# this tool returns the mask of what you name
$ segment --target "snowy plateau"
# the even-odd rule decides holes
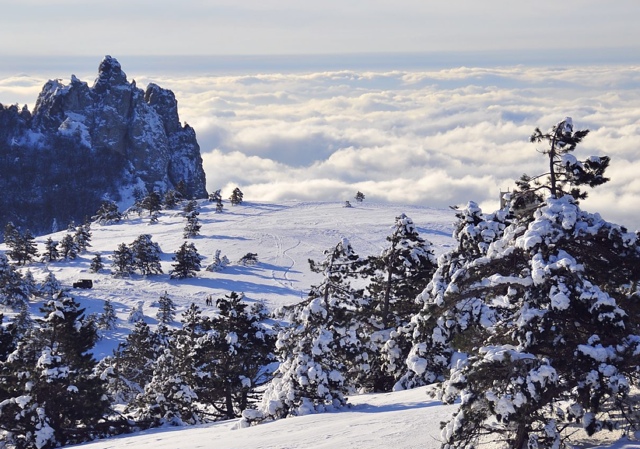
[[[244,294],[247,302],[263,302],[269,310],[295,303],[306,297],[311,285],[320,281],[320,275],[309,270],[308,259],[321,260],[324,252],[346,237],[360,256],[377,255],[384,248],[395,218],[403,213],[412,218],[421,236],[433,243],[436,255],[444,253],[455,244],[451,236],[455,219],[453,211],[426,207],[352,202],[354,207],[343,207],[343,202],[245,202],[234,207],[225,202],[224,212],[216,213],[215,202],[199,201],[201,230],[199,236],[189,239],[204,258],[202,267],[211,263],[217,251],[230,260],[229,265],[217,272],[202,271],[194,278],[178,280],[169,277],[174,252],[182,245],[185,220],[179,209],[161,211],[155,224],[145,215],[133,215],[118,223],[109,225],[91,224],[91,247],[74,261],[59,261],[48,264],[32,263],[21,270],[30,270],[37,282],[42,281],[50,270],[88,314],[102,312],[105,299],[112,302],[118,318],[115,330],[103,332],[93,354],[98,360],[110,354],[134,326],[126,321],[131,309],[141,304],[147,324],[157,325],[156,315],[160,296],[166,291],[177,306],[177,317],[192,303],[198,304],[208,316],[216,314],[215,306],[206,306],[207,296],[220,297],[233,291]],[[429,399],[426,387],[405,391],[349,397],[350,406],[338,412],[309,415],[279,420],[247,428],[237,428],[237,420],[185,427],[165,427],[88,443],[77,447],[93,449],[302,448],[440,448],[440,423],[449,419],[456,407]],[[112,275],[110,257],[120,243],[131,244],[140,234],[150,234],[162,251],[162,274],[145,277],[134,273],[130,278],[117,278]],[[599,447],[621,449],[639,448],[639,444],[605,433]],[[90,271],[91,259],[99,252],[106,268],[97,274]],[[248,252],[257,254],[258,264],[246,266],[236,262]],[[41,253],[48,237],[60,242],[65,232],[36,237]],[[72,284],[82,279],[92,279],[93,289],[71,289]],[[37,316],[42,303],[30,302],[31,312]],[[595,447],[593,440],[578,447]],[[12,310],[0,310],[10,317]]]

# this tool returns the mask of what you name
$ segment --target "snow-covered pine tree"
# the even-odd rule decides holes
[[[170,272],[170,277],[180,279],[195,277],[196,276],[196,272],[201,270],[201,263],[202,259],[193,243],[184,242],[172,258],[176,263],[172,264],[173,269]]]
[[[378,256],[369,257],[363,272],[369,279],[367,290],[370,298],[369,309],[363,311],[362,321],[368,322],[371,345],[371,351],[375,354],[371,359],[371,370],[363,380],[363,387],[368,390],[379,391],[390,391],[398,377],[404,374],[404,370],[396,363],[396,359],[405,359],[411,346],[407,338],[391,338],[391,334],[398,336],[396,329],[400,326],[407,326],[412,316],[420,310],[420,305],[416,301],[416,296],[424,290],[436,269],[436,262],[431,243],[420,236],[412,220],[404,214],[396,217],[392,233],[386,238],[390,245]]]
[[[113,275],[117,277],[124,277],[129,276],[133,273],[134,269],[134,264],[133,253],[131,250],[131,248],[124,243],[121,243],[116,250],[114,250],[112,257],[112,267]]]
[[[162,199],[157,191],[152,191],[145,196],[140,203],[141,208],[148,211],[149,216],[151,216],[155,213],[160,212],[162,205]]]
[[[10,239],[7,245],[10,251],[7,251],[7,255],[19,265],[25,265],[33,260],[38,254],[36,241],[31,231],[27,229],[24,234],[20,234],[17,230],[10,234]]]
[[[90,351],[97,339],[96,328],[84,320],[83,310],[72,298],[61,296],[47,302],[42,309],[43,318],[38,320],[40,325],[21,340],[17,348],[2,365],[3,383],[7,396],[0,404],[0,427],[6,431],[4,437],[5,443],[17,448],[36,448],[46,449],[84,442],[105,435],[109,426],[103,423],[111,411],[106,399],[103,381],[92,374],[96,363]]]
[[[162,252],[158,243],[152,241],[152,238],[150,234],[140,234],[129,246],[131,252],[133,268],[139,270],[143,276],[146,276],[163,273],[160,263]]]
[[[472,447],[489,439],[500,439],[513,448],[568,448],[573,428],[582,427],[590,435],[601,430],[637,424],[634,414],[639,408],[638,400],[629,392],[638,387],[637,367],[640,362],[640,315],[635,299],[640,278],[640,243],[638,235],[581,210],[569,192],[584,197],[576,185],[601,185],[608,158],[590,158],[598,167],[581,166],[565,154],[561,157],[571,173],[555,172],[556,154],[566,147],[571,151],[587,132],[575,132],[566,118],[545,137],[550,143],[549,159],[552,170],[547,187],[551,196],[534,208],[516,208],[519,218],[505,229],[502,236],[490,244],[484,256],[465,263],[450,280],[440,299],[445,309],[453,311],[449,319],[456,322],[461,330],[449,341],[456,350],[469,356],[466,360],[459,356],[441,390],[443,401],[450,402],[459,396],[463,399],[459,410],[443,430],[444,448]],[[463,304],[474,305],[475,313],[459,313]]]
[[[361,192],[359,190],[355,196],[356,201],[359,202],[359,203],[364,201],[365,197],[365,195]]]
[[[77,258],[79,251],[78,245],[74,238],[72,234],[66,234],[62,239],[58,245],[60,255],[63,259],[68,260]]]
[[[215,272],[219,271],[225,268],[230,263],[229,259],[225,256],[220,257],[221,250],[217,249],[215,253],[212,263],[205,267],[206,271]]]
[[[201,234],[200,233],[201,225],[198,218],[199,213],[197,210],[193,210],[185,215],[186,220],[187,222],[183,230],[183,237],[186,239],[195,237]]]
[[[320,285],[312,287],[307,300],[283,311],[290,324],[279,329],[276,345],[276,355],[281,363],[266,391],[258,411],[247,411],[243,415],[248,422],[264,419],[273,419],[335,409],[346,405],[345,394],[352,390],[361,374],[368,370],[367,336],[359,314],[364,305],[361,291],[351,287],[350,282],[356,275],[363,261],[354,251],[347,239],[343,239],[333,248],[325,252],[326,258],[320,263],[310,260],[311,269],[324,275],[323,281]]]
[[[111,330],[115,329],[117,321],[117,317],[115,313],[115,310],[111,301],[107,299],[104,304],[103,312],[98,319],[97,323],[99,328],[103,330]]]
[[[165,324],[169,324],[173,322],[175,318],[175,312],[176,308],[175,304],[166,291],[159,299],[158,305],[159,303],[158,311],[156,317],[160,323]]]
[[[269,316],[263,305],[258,302],[250,309],[237,293],[233,292],[215,301],[220,314],[211,320],[211,332],[197,342],[204,351],[200,351],[200,363],[196,368],[203,373],[199,387],[196,391],[200,401],[210,405],[213,409],[212,414],[217,419],[230,419],[238,417],[256,398],[255,390],[270,380],[269,364],[275,361],[274,350],[275,336],[263,323]]]
[[[175,190],[171,189],[165,193],[163,201],[163,204],[166,209],[171,209],[175,208],[178,204],[180,199],[180,196]]]
[[[198,410],[197,395],[193,389],[195,372],[193,368],[192,348],[175,337],[162,325],[158,332],[166,336],[167,345],[154,362],[152,379],[145,385],[142,393],[138,394],[132,403],[127,407],[126,412],[136,421],[139,426],[148,427],[155,427],[165,425],[179,425],[196,424],[202,422]]]
[[[55,276],[53,272],[49,271],[45,278],[39,286],[38,291],[38,296],[41,296],[44,300],[49,300],[53,299],[54,295],[60,294],[58,293],[62,291],[62,286]]]
[[[232,192],[232,193],[229,199],[231,203],[233,206],[241,204],[243,201],[243,192],[238,188],[240,187],[236,187]]]
[[[445,296],[456,292],[447,290],[452,281],[467,274],[465,265],[485,255],[491,243],[501,237],[508,222],[509,213],[502,210],[486,216],[475,202],[470,202],[456,214],[458,220],[453,235],[458,244],[453,250],[440,256],[436,272],[423,292],[417,298],[423,305],[421,311],[412,317],[409,323],[392,332],[390,340],[386,343],[383,351],[386,361],[388,370],[397,376],[404,372],[393,389],[406,389],[429,384],[443,379],[449,368],[450,361],[454,352],[451,341],[467,329],[466,323],[473,322],[481,317],[489,321],[492,314],[479,303],[471,301],[458,304],[453,308],[445,300]],[[463,320],[456,320],[457,315],[467,317]],[[405,349],[410,347],[408,357]]]
[[[12,265],[8,261],[4,254],[0,254],[0,304],[16,308],[20,308],[22,304],[26,304],[29,299],[29,292],[24,283],[23,277],[19,271]]]
[[[132,307],[128,317],[127,320],[130,323],[136,323],[139,321],[143,321],[145,317],[143,309],[143,305],[144,305],[143,301],[139,301],[136,305]]]
[[[122,215],[119,211],[118,207],[116,203],[112,201],[104,200],[95,215],[91,217],[92,220],[98,223],[103,226],[111,224],[116,223],[122,220]]]
[[[104,266],[104,264],[101,255],[97,252],[91,262],[90,269],[91,273],[97,273],[103,270]]]
[[[90,225],[88,222],[84,224],[77,227],[74,234],[73,239],[76,245],[78,253],[84,253],[88,247],[92,247],[90,243],[92,235]]]
[[[150,382],[153,376],[153,368],[157,359],[164,351],[168,344],[166,334],[155,332],[142,320],[137,320],[133,329],[124,342],[120,343],[112,356],[107,357],[100,362],[99,370],[107,380],[107,389],[114,402],[128,404],[144,391],[144,386]]]
[[[56,261],[60,257],[57,246],[59,245],[49,236],[45,242],[45,250],[42,255],[41,260],[43,262],[48,263]]]

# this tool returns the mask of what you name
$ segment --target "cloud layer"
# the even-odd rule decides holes
[[[499,191],[511,188],[522,173],[537,174],[545,171],[546,161],[527,140],[536,126],[546,129],[569,115],[577,127],[592,130],[575,154],[579,159],[604,154],[611,156],[610,183],[592,191],[584,204],[587,210],[600,212],[605,218],[636,229],[640,227],[640,214],[634,206],[640,203],[640,153],[640,67],[620,66],[543,68],[520,66],[488,69],[466,68],[426,71],[279,73],[245,76],[184,76],[132,74],[139,86],[153,81],[176,92],[181,119],[195,127],[203,154],[209,190],[221,188],[226,196],[238,185],[247,199],[271,201],[282,199],[342,201],[352,198],[358,190],[364,192],[368,201],[385,201],[443,207],[475,200],[487,211],[497,208]],[[0,102],[33,104],[40,87],[32,77],[0,78]]]

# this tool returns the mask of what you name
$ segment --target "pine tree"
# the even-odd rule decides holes
[[[15,247],[20,239],[20,233],[16,226],[15,226],[13,222],[7,222],[4,229],[4,242],[7,247],[11,248]]]
[[[0,304],[2,304],[16,308],[20,308],[24,304],[26,304],[29,298],[29,292],[24,283],[23,276],[16,270],[14,266],[10,264],[4,254],[0,254]]]
[[[104,266],[101,255],[98,252],[91,261],[90,270],[93,273],[97,273],[103,270]]]
[[[163,351],[156,359],[153,365],[153,374],[150,381],[144,386],[143,392],[137,395],[127,408],[126,412],[141,425],[152,427],[167,425],[176,425],[197,424],[202,422],[198,411],[197,396],[193,388],[194,382],[193,358],[190,356],[193,352],[192,346],[183,344],[172,335],[168,335],[166,340],[167,344]],[[168,333],[165,327],[159,333]]]
[[[225,256],[220,257],[221,250],[217,249],[215,253],[214,258],[211,264],[206,267],[206,271],[215,272],[220,271],[226,267],[230,263],[227,257]]]
[[[127,321],[130,323],[136,323],[140,321],[143,321],[145,316],[143,310],[143,302],[141,301],[135,306],[133,306],[129,314]]]
[[[165,193],[163,201],[163,204],[166,209],[172,209],[176,207],[179,202],[180,198],[180,196],[175,190],[171,189]]]
[[[140,203],[141,208],[148,211],[150,217],[155,213],[160,211],[162,204],[162,200],[158,192],[153,191],[149,193],[144,197]]]
[[[353,390],[359,376],[369,368],[366,335],[364,325],[358,318],[359,312],[365,304],[361,290],[355,290],[350,285],[350,280],[356,276],[362,260],[353,250],[347,239],[343,239],[338,245],[325,253],[326,259],[320,263],[309,260],[312,270],[324,273],[324,280],[320,285],[312,287],[307,300],[284,311],[285,316],[291,323],[279,330],[276,345],[276,355],[281,363],[263,397],[262,404],[257,412],[246,412],[243,416],[248,421],[299,415],[339,408],[346,404],[345,395]]]
[[[45,242],[45,250],[42,256],[41,260],[47,263],[57,261],[60,256],[57,248],[58,244],[49,236]]]
[[[98,327],[103,330],[111,330],[115,329],[117,321],[117,317],[112,302],[109,300],[105,300],[103,312],[98,320]]]
[[[132,274],[134,270],[134,264],[133,253],[130,248],[130,247],[123,243],[121,243],[118,247],[113,253],[112,260],[112,264],[114,276],[119,277],[123,277],[128,276]]]
[[[361,192],[359,190],[355,196],[356,201],[359,202],[363,202],[365,198],[365,195]]]
[[[166,292],[160,297],[159,302],[159,306],[158,311],[156,316],[159,322],[163,324],[169,324],[173,322],[175,318],[175,313],[176,307],[173,301]]]
[[[170,277],[181,279],[195,277],[197,271],[200,271],[202,258],[198,253],[195,244],[184,242],[172,258],[176,263],[172,264],[173,269],[170,272]]]
[[[119,211],[118,207],[116,203],[112,201],[103,201],[100,207],[94,216],[90,217],[93,221],[97,221],[102,226],[108,225],[122,221],[122,215]]]
[[[46,303],[42,310],[44,317],[40,320],[40,326],[22,340],[7,362],[2,366],[3,380],[8,397],[0,403],[0,427],[6,431],[5,442],[18,448],[36,447],[46,449],[88,441],[103,433],[101,422],[109,415],[109,405],[105,395],[104,382],[92,374],[96,363],[89,351],[98,339],[95,327],[86,323],[83,314],[84,310],[72,299],[67,297],[59,297]]]
[[[51,300],[57,294],[62,291],[62,286],[55,276],[54,273],[49,271],[46,277],[40,284],[37,290],[37,295],[47,300]]]
[[[107,357],[100,362],[99,370],[108,380],[107,390],[115,402],[129,404],[140,394],[144,392],[144,386],[151,381],[153,374],[153,368],[158,357],[163,353],[168,344],[162,334],[151,330],[143,320],[137,320],[133,329],[124,342],[120,343],[112,356]]]
[[[91,247],[90,243],[92,235],[89,222],[81,225],[76,228],[75,233],[73,237],[78,253],[82,253],[86,252],[87,247]]]
[[[548,191],[551,197],[556,198],[566,195],[571,195],[577,200],[586,198],[587,193],[579,188],[585,185],[593,187],[606,183],[609,179],[604,177],[604,172],[608,167],[610,160],[609,156],[598,157],[592,156],[581,162],[572,154],[576,147],[588,134],[590,130],[581,130],[575,131],[571,117],[567,117],[544,134],[538,127],[529,139],[533,143],[545,143],[549,147],[541,151],[549,158],[549,172],[534,176],[524,175],[517,183],[518,188],[512,196],[513,200],[513,206],[516,211],[530,208],[532,204],[540,203],[544,196],[539,192]]]
[[[59,244],[59,252],[62,258],[66,260],[73,259],[77,258],[79,251],[78,245],[74,238],[71,234],[65,234],[65,235]]]
[[[423,305],[421,311],[413,317],[407,325],[399,327],[385,345],[384,352],[388,370],[396,373],[396,377],[405,371],[393,389],[413,388],[443,380],[449,368],[449,363],[454,353],[452,340],[469,339],[473,332],[466,332],[467,324],[482,316],[484,320],[490,320],[493,314],[476,301],[462,302],[452,308],[444,298],[453,292],[448,290],[452,281],[466,275],[465,265],[486,255],[491,243],[501,238],[509,221],[509,212],[501,210],[495,213],[485,215],[475,202],[469,202],[467,206],[456,214],[458,221],[453,235],[457,242],[457,247],[439,257],[437,270],[426,288],[417,298]],[[464,319],[459,320],[455,317],[461,315]],[[408,357],[405,349],[410,347]]]
[[[255,399],[255,390],[266,383],[271,378],[267,366],[274,361],[275,337],[266,327],[263,322],[269,317],[263,305],[257,304],[250,309],[237,293],[233,292],[223,298],[216,299],[216,305],[219,310],[219,315],[211,320],[211,332],[206,333],[205,337],[197,341],[199,348],[196,368],[202,375],[196,389],[200,401],[212,405],[215,419],[230,419],[238,417]]]
[[[186,238],[192,238],[198,236],[200,233],[201,225],[198,218],[199,213],[195,210],[190,212],[186,216],[187,223],[186,224],[183,231],[183,236],[186,240]]]
[[[133,268],[138,270],[145,276],[164,273],[163,272],[160,264],[162,252],[158,244],[152,241],[151,235],[147,234],[142,234],[136,238],[129,247],[131,252],[132,262]]]
[[[209,194],[208,199],[209,202],[217,202],[222,199],[221,194],[221,190],[219,189],[214,192]]]
[[[220,197],[216,202],[216,208],[215,212],[218,213],[222,213],[224,208],[224,206]]]
[[[241,204],[243,201],[243,194],[241,190],[237,187],[233,190],[233,191],[229,199],[231,203],[233,206]]]

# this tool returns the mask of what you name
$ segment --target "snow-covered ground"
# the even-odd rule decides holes
[[[244,293],[247,301],[263,301],[271,309],[299,301],[320,278],[309,270],[308,259],[322,260],[323,251],[336,245],[344,235],[362,257],[377,254],[383,248],[396,216],[403,212],[412,218],[422,236],[433,243],[436,254],[442,254],[454,244],[452,237],[454,211],[415,206],[373,204],[366,201],[346,209],[341,202],[330,203],[308,202],[253,203],[231,206],[225,201],[225,212],[216,215],[214,203],[200,202],[201,235],[191,240],[204,258],[203,267],[210,263],[217,249],[232,262],[220,272],[201,271],[195,279],[175,280],[169,278],[173,254],[184,241],[182,234],[186,221],[178,210],[161,212],[158,224],[150,224],[150,218],[134,216],[118,224],[103,226],[93,223],[91,249],[74,261],[52,263],[47,266],[35,263],[27,267],[40,282],[50,269],[66,288],[79,279],[93,279],[94,288],[89,290],[71,290],[71,294],[91,313],[102,313],[104,300],[111,299],[119,319],[116,330],[105,333],[95,349],[97,359],[109,354],[133,327],[126,320],[131,308],[142,302],[147,323],[156,324],[157,300],[166,291],[178,307],[178,316],[194,301],[208,314],[216,314],[215,307],[205,305],[206,296],[220,297],[232,291]],[[236,421],[189,427],[157,429],[82,445],[86,449],[119,449],[278,448],[439,448],[440,422],[447,420],[455,406],[445,406],[428,398],[425,387],[410,391],[356,396],[349,399],[351,407],[340,412],[303,416],[236,430]],[[119,244],[132,242],[141,234],[150,234],[163,250],[162,265],[165,274],[146,277],[135,275],[126,279],[114,278],[110,272],[110,256]],[[89,271],[90,261],[99,252],[105,263],[105,271],[95,274]],[[253,266],[242,266],[236,262],[248,252],[257,253],[259,262]],[[607,448],[627,449],[640,447],[640,443],[619,441]],[[47,236],[39,236],[37,240],[41,252]],[[64,231],[50,235],[57,242],[65,235]],[[32,311],[36,314],[41,303],[32,303]]]

